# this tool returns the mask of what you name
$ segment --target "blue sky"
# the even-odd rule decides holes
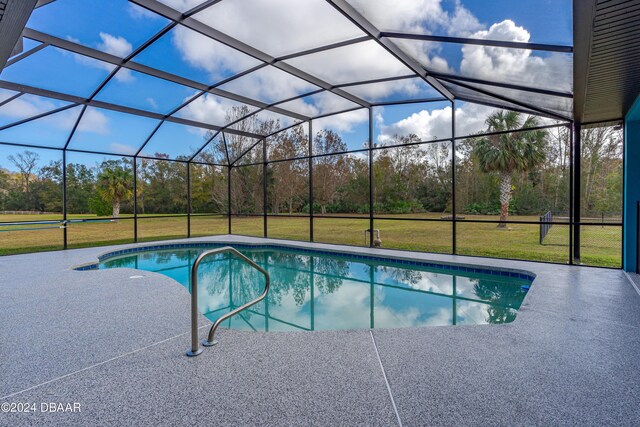
[[[572,45],[571,0],[400,0],[349,0],[375,24],[384,29],[432,34]],[[198,20],[275,55],[360,35],[323,0],[273,0],[224,0],[194,17]],[[167,25],[168,21],[124,0],[58,0],[36,10],[26,26],[124,58]],[[528,51],[499,51],[477,47],[404,41],[398,44],[426,67],[438,71],[560,90],[571,90],[571,55],[550,54]],[[208,86],[259,64],[255,59],[179,25],[135,57],[134,61]],[[3,70],[0,79],[87,98],[109,74],[115,66],[49,46]],[[407,68],[370,41],[330,52],[308,55],[288,62],[333,84],[410,74]],[[69,148],[133,154],[158,121],[90,107],[70,143]],[[165,115],[199,92],[195,89],[130,70],[121,70],[98,94],[95,99]],[[427,139],[449,137],[451,109],[448,103],[435,103],[376,108],[374,142],[380,143],[396,133],[416,132]],[[259,101],[275,102],[319,88],[269,66],[220,87]],[[78,107],[44,119],[0,131],[0,142],[24,143],[52,147],[63,147],[79,111]],[[419,78],[398,81],[344,88],[357,96],[372,102],[439,96]],[[165,124],[150,142],[144,153],[166,152],[172,157],[191,154],[203,139],[203,131],[183,125]],[[243,104],[212,95],[200,97],[179,112],[179,117],[214,125],[226,125],[229,109]],[[339,132],[350,149],[359,149],[368,136],[368,114],[350,112],[321,120],[318,125]],[[61,101],[26,95],[0,107],[0,127],[66,105]],[[311,117],[352,108],[355,104],[328,93],[286,103],[283,107]],[[460,115],[468,125],[461,125],[459,133],[477,131],[490,109],[459,102]],[[199,0],[162,0],[169,5],[195,5]],[[515,98],[529,100],[528,93],[510,92]],[[323,26],[308,26],[308,18],[323,22]],[[0,89],[0,101],[13,93]],[[27,41],[24,48],[30,49],[38,43]],[[249,25],[230,25],[235,22],[253,23]],[[0,160],[6,157],[0,144]]]
[[[463,0],[463,4],[483,23],[493,23],[508,19],[515,21],[518,25],[523,26],[531,33],[531,42],[538,43],[569,45],[573,45],[572,22],[572,0]]]

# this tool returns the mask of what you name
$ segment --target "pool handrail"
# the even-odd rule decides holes
[[[203,346],[207,347],[216,345],[218,343],[214,339],[215,332],[222,322],[265,299],[268,293],[270,286],[270,277],[267,271],[258,265],[233,247],[225,246],[225,247],[213,249],[202,253],[197,257],[192,267],[191,274],[191,348],[186,352],[187,356],[193,357],[201,354],[203,350],[199,348],[198,337],[198,308],[197,310],[198,294],[197,289],[198,285],[197,274],[199,265],[206,257],[223,253],[230,253],[260,272],[265,276],[265,287],[263,293],[255,299],[233,310],[217,319],[209,330],[208,338],[202,342]]]

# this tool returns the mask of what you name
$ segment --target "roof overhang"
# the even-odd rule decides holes
[[[574,120],[583,124],[616,122],[624,118],[640,93],[640,0],[573,0],[574,26]]]
[[[8,58],[18,52],[14,52],[16,47],[21,48],[21,33],[38,0],[0,0],[0,40],[3,40],[0,44],[0,71],[4,67]]]

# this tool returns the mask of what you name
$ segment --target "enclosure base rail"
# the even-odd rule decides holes
[[[197,258],[192,266],[191,275],[191,347],[186,353],[187,356],[193,357],[201,354],[203,350],[199,347],[198,338],[198,312],[197,308],[198,296],[198,281],[197,277],[198,268],[201,263],[206,257],[223,253],[231,253],[261,273],[265,276],[265,287],[263,293],[257,298],[245,304],[218,318],[209,331],[208,338],[202,342],[203,346],[208,347],[218,344],[214,339],[214,335],[218,327],[226,320],[244,310],[256,304],[266,298],[270,287],[270,277],[267,271],[261,267],[237,250],[231,247],[223,247],[203,252]]]

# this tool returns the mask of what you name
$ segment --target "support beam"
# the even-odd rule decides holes
[[[23,95],[25,93],[19,92],[15,94],[2,101],[0,101],[0,107],[1,107],[6,104],[7,104],[15,99],[16,99]]]
[[[228,227],[228,234],[232,234],[232,225],[231,198],[231,170],[232,166],[228,165],[230,166],[227,166],[227,205]],[[231,297],[231,292],[230,294],[230,299]]]
[[[451,168],[451,176],[452,182],[451,186],[452,196],[452,253],[454,256],[457,252],[457,216],[456,193],[456,123],[455,119],[456,111],[456,104],[455,100],[451,102],[452,111],[451,132],[451,149],[452,153]],[[454,305],[455,307],[455,300]]]
[[[581,256],[581,235],[580,231],[581,211],[581,131],[582,127],[580,122],[575,122],[573,127],[574,137],[573,175],[573,215],[574,219],[573,230],[573,262],[579,265]]]
[[[548,117],[563,121],[570,121],[571,118],[549,110],[532,105],[528,103],[512,99],[503,95],[475,87],[466,83],[447,78],[441,78],[441,80],[454,84],[469,90],[495,99],[501,101],[518,106]],[[502,107],[505,108],[514,109],[510,107]],[[457,97],[460,99],[463,97]]]
[[[308,171],[309,205],[309,210],[310,242],[314,242],[314,203],[313,180],[313,128],[312,121],[308,121],[308,152],[309,156],[308,161]]]
[[[374,153],[372,150],[373,146],[373,108],[368,108],[368,156],[369,178],[369,246],[374,248],[374,202],[375,204],[374,195],[374,161],[373,157]]]
[[[45,43],[40,43],[39,45],[27,51],[15,56],[6,63],[6,67],[8,67],[21,60],[36,53],[41,50],[47,47],[49,45]]]
[[[268,187],[267,183],[268,175],[268,171],[267,146],[266,139],[262,139],[263,165],[263,226],[263,237],[268,238],[268,218],[267,214],[268,196]]]
[[[153,112],[95,100],[88,100],[81,97],[66,94],[0,80],[0,88],[56,99],[79,105],[89,106],[124,113],[160,120],[164,120],[175,123],[217,131],[224,129],[224,126],[218,126],[173,116],[166,117],[165,115]],[[229,133],[255,138],[261,138],[264,136],[257,134],[231,129],[224,130]],[[26,122],[39,117],[35,116],[26,120]]]
[[[171,8],[156,0],[130,0],[134,3],[168,19],[183,25],[188,28],[263,62],[271,65],[294,76],[340,96],[364,107],[370,106],[368,102],[356,96],[335,87],[331,84],[301,70],[283,61],[278,61],[278,59],[221,32],[189,16],[185,16]]]
[[[465,96],[458,96],[455,100],[463,101],[496,108],[499,109],[507,109],[513,111],[518,112],[529,115],[533,115],[548,116],[547,114],[542,113],[538,111],[533,111],[529,109],[516,106],[512,106],[506,107],[499,102],[494,102],[472,98]],[[563,122],[569,123],[571,121],[567,119],[560,119],[556,117],[552,117],[556,120],[559,120]]]
[[[553,96],[570,99],[573,98],[573,94],[569,92],[566,92],[536,88],[503,82],[497,82],[474,78],[442,73],[432,73],[433,76],[440,78],[445,78],[454,83],[459,82],[464,82],[492,86],[500,88],[511,89],[520,91]]]
[[[518,49],[535,50],[569,53],[573,52],[573,46],[554,45],[550,44],[528,43],[499,40],[476,39],[468,38],[443,36],[420,34],[414,34],[398,32],[381,32],[381,37],[428,41],[446,43],[455,43],[459,44],[487,46]]]
[[[345,0],[326,0],[353,23],[359,27],[365,33],[377,41],[379,45],[410,69],[449,100],[451,101],[455,98],[452,93],[417,62],[398,47],[397,45],[387,38],[382,37],[382,33],[370,22],[361,14],[356,10]]]
[[[191,209],[192,211],[191,202],[192,195],[191,188],[191,163],[185,163],[186,169],[186,173],[187,195],[187,237],[190,238],[191,236]]]
[[[183,14],[186,17],[191,16],[204,10],[218,3],[223,0],[208,0],[190,9]]]
[[[137,162],[138,159],[135,157],[132,158],[133,178],[133,211],[134,220],[133,218],[134,224],[134,243],[138,243],[138,205],[137,201],[138,197],[137,184],[138,179]]]
[[[68,244],[67,219],[67,167],[66,150],[62,150],[62,186],[63,220],[64,224],[63,231],[63,249],[67,249]]]
[[[246,104],[260,108],[266,108],[269,104],[231,93],[227,91],[211,87],[201,83],[144,65],[135,62],[131,60],[123,64],[123,59],[117,56],[73,42],[69,40],[63,39],[25,27],[24,35],[29,38],[81,55],[114,65],[122,67],[181,85]],[[271,111],[302,120],[308,119],[308,117],[280,108],[271,108]]]
[[[574,125],[572,121],[568,126],[567,130],[569,139],[569,222],[570,220],[569,229],[569,237],[568,254],[569,264],[573,266],[574,261],[573,252],[573,225],[575,221],[573,201],[574,197],[574,165],[575,161],[574,144],[574,131],[573,129]]]

